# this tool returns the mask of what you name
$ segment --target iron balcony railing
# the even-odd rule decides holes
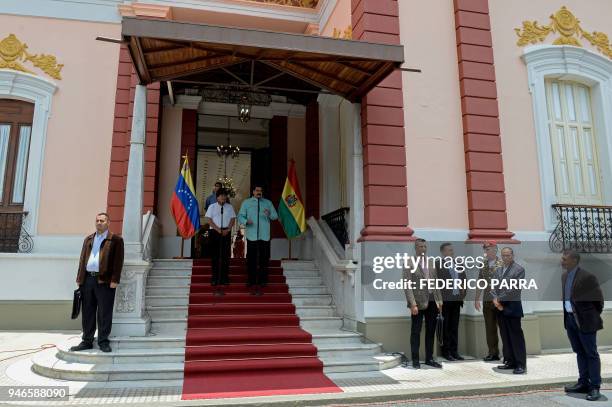
[[[0,212],[0,252],[7,253],[30,253],[33,247],[33,240],[31,236],[25,229],[25,220],[29,212]]]
[[[560,252],[566,249],[573,249],[580,252],[589,253],[612,253],[612,207],[608,206],[598,206],[556,204],[552,206],[555,212],[557,220],[557,224],[549,239],[549,244],[552,251],[556,252]]]
[[[343,249],[345,245],[349,243],[348,231],[347,216],[350,208],[344,207],[339,209],[322,216],[321,218],[327,223],[341,245]]]

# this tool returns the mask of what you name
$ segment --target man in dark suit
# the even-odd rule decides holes
[[[562,256],[561,264],[564,271],[562,275],[562,285],[564,320],[564,325],[573,350],[576,354],[579,373],[579,378],[577,384],[565,386],[565,391],[569,393],[587,393],[586,400],[595,401],[600,398],[601,370],[600,358],[597,350],[596,337],[597,331],[603,329],[603,322],[601,316],[604,303],[603,295],[597,277],[591,273],[579,267],[580,256],[575,250],[565,250]]]
[[[124,259],[124,243],[122,238],[109,231],[109,218],[107,213],[99,213],[96,217],[96,232],[86,237],[81,252],[76,283],[80,287],[82,295],[82,324],[83,332],[82,341],[79,345],[71,347],[71,351],[80,351],[88,349],[92,349],[97,319],[98,325],[98,346],[104,352],[111,352],[109,337],[112,326],[112,322],[115,290],[119,283]]]
[[[458,331],[459,327],[460,311],[466,294],[465,285],[466,276],[464,270],[458,271],[455,263],[454,250],[452,244],[447,242],[440,245],[440,250],[442,261],[436,265],[438,278],[444,280],[453,280],[459,287],[441,289],[443,301],[443,309],[442,314],[444,319],[443,326],[443,336],[442,355],[447,361],[465,360],[458,352]]]
[[[420,260],[414,269],[408,268],[403,271],[403,280],[414,282],[414,288],[406,287],[405,292],[408,307],[411,312],[411,335],[410,340],[413,366],[416,370],[420,368],[419,354],[421,331],[424,318],[426,327],[425,338],[425,364],[437,368],[442,368],[442,365],[436,361],[433,357],[436,323],[438,312],[442,310],[443,306],[442,297],[440,290],[436,288],[430,290],[427,285],[421,286],[421,280],[431,280],[435,281],[437,277],[436,269],[434,264],[427,264],[427,242],[423,239],[416,239],[415,244],[416,257]]]
[[[501,250],[501,255],[503,263],[502,267],[498,271],[497,278],[499,285],[492,290],[493,303],[498,311],[498,319],[502,341],[503,348],[504,364],[499,366],[498,369],[506,370],[512,369],[514,374],[522,374],[526,373],[526,348],[524,334],[521,325],[521,319],[524,315],[521,300],[521,289],[517,286],[513,288],[512,284],[516,284],[525,277],[525,271],[523,267],[514,262],[514,254],[511,248],[507,247]]]

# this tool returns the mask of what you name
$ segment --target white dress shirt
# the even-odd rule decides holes
[[[216,225],[221,228],[227,228],[231,220],[237,216],[231,204],[227,203],[223,204],[223,216],[221,216],[221,205],[219,205],[217,201],[209,206],[206,212],[205,217],[211,219],[214,223]],[[223,217],[223,222],[221,221]]]
[[[107,238],[108,234],[108,229],[104,233],[100,234],[96,233],[93,240],[92,249],[85,269],[89,272],[99,272],[99,254],[102,242]]]

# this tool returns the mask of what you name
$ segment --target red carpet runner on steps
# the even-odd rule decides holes
[[[263,288],[264,296],[251,296],[246,286],[246,265],[243,259],[232,259],[230,266],[230,286],[225,288],[225,296],[214,296],[210,285],[211,269],[210,260],[194,260],[190,291],[185,354],[184,381],[182,399],[218,398],[337,392],[342,392],[323,372],[323,364],[319,359],[310,334],[300,328],[299,321],[279,261],[271,261],[268,287]]]

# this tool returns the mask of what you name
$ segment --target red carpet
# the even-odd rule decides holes
[[[269,285],[263,289],[264,296],[251,296],[246,286],[246,265],[242,259],[232,259],[230,267],[230,286],[225,288],[225,296],[214,296],[211,284],[210,260],[194,260],[189,300],[183,391],[182,400],[280,395],[341,392],[337,386],[323,374],[323,364],[319,359],[310,334],[300,328],[299,321],[279,261],[270,261]]]

